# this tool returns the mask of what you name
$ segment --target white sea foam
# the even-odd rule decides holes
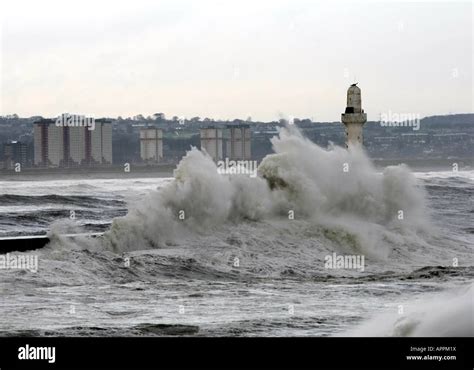
[[[116,249],[123,251],[158,247],[192,233],[204,233],[225,223],[288,217],[290,211],[294,212],[295,218],[307,220],[315,226],[349,234],[362,253],[382,258],[390,252],[383,245],[384,232],[402,234],[413,233],[427,225],[427,221],[423,190],[417,186],[415,178],[405,166],[388,167],[383,174],[378,174],[363,150],[355,148],[348,150],[338,147],[323,149],[302,136],[295,128],[285,129],[272,142],[275,153],[266,157],[258,168],[258,177],[220,175],[216,170],[216,165],[208,155],[196,149],[189,151],[177,168],[174,180],[162,189],[150,193],[144,201],[131,205],[127,216],[114,220],[111,230],[106,236],[106,240]]]
[[[403,314],[399,314],[395,308],[390,314],[383,314],[365,322],[356,328],[341,334],[345,336],[386,336],[445,337],[474,337],[474,285],[471,285],[451,292],[446,292],[425,298],[421,300],[416,300],[402,304],[403,310]]]
[[[474,181],[474,170],[460,170],[458,171],[440,171],[418,172],[414,172],[415,176],[422,179],[450,179],[452,178],[469,180]]]

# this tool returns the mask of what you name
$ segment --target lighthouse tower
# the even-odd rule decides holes
[[[345,111],[341,116],[341,119],[346,128],[346,147],[353,145],[362,145],[363,143],[362,129],[367,120],[367,116],[362,108],[361,99],[361,91],[357,84],[352,84],[347,91],[347,105]]]

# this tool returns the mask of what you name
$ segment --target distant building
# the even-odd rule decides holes
[[[106,120],[95,120],[94,127],[72,126],[60,126],[56,125],[56,120],[44,119],[34,123],[34,165],[42,167],[67,167],[107,165],[112,163],[112,123]]]
[[[226,156],[231,160],[251,160],[251,132],[250,125],[246,124],[240,124],[238,125],[228,125],[227,127],[229,135],[226,145]]]
[[[163,158],[163,133],[162,129],[152,128],[144,128],[140,130],[140,151],[141,159],[146,162],[160,162]]]
[[[415,144],[425,144],[428,142],[429,136],[427,133],[403,133],[401,134],[402,140],[402,142],[406,143]]]
[[[111,122],[104,120],[96,120],[95,129],[91,131],[87,130],[85,132],[85,146],[86,150],[85,154],[87,164],[112,164],[112,126]]]
[[[27,160],[27,145],[18,141],[12,141],[3,145],[3,149],[4,167],[7,169],[14,169],[18,162],[22,167],[26,164]]]
[[[34,165],[44,167],[58,167],[64,164],[64,154],[65,150],[64,145],[65,134],[62,127],[56,126],[53,120],[44,119],[34,123]]]
[[[224,159],[224,147],[223,143],[224,141],[223,132],[223,128],[212,127],[200,128],[200,132],[201,150],[205,150],[212,158],[216,162]]]

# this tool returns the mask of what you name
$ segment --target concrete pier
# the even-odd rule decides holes
[[[1,237],[0,240],[0,254],[3,254],[13,252],[22,252],[40,249],[46,246],[51,240],[48,235],[40,235],[36,236],[23,236]],[[72,240],[77,237],[97,237],[103,235],[103,233],[89,233],[85,234],[69,234],[61,235],[61,237],[70,239]]]

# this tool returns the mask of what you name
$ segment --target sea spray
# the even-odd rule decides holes
[[[115,219],[105,239],[116,251],[135,250],[159,247],[193,233],[210,233],[226,222],[238,223],[247,220],[255,221],[285,217],[290,210],[296,218],[310,220],[316,228],[328,228],[352,234],[358,252],[384,259],[390,251],[380,245],[385,231],[395,230],[399,233],[415,232],[427,224],[423,191],[417,185],[415,179],[405,166],[389,167],[382,174],[378,173],[363,150],[358,148],[345,149],[338,147],[323,149],[306,138],[295,128],[282,128],[278,137],[271,139],[275,153],[265,157],[258,169],[259,176],[252,178],[244,175],[226,176],[218,173],[216,165],[208,155],[194,148],[187,153],[175,170],[175,180],[162,189],[148,194],[142,202],[130,205],[129,213],[124,217]]]
[[[470,285],[436,294],[430,294],[418,299],[406,302],[400,302],[398,310],[394,308],[389,312],[384,313],[364,322],[351,330],[340,334],[344,336],[395,336],[444,337],[474,337],[474,303],[473,299],[474,291],[474,285]]]

